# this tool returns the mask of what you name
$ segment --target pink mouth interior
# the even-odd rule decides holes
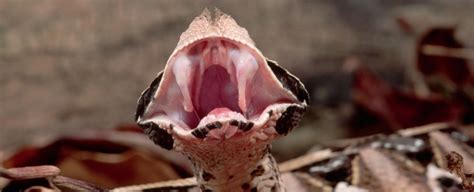
[[[238,102],[238,92],[237,85],[231,82],[230,77],[225,68],[217,65],[213,65],[206,69],[202,77],[201,89],[198,96],[197,94],[193,103],[199,103],[199,105],[194,107],[200,119],[209,114],[214,109],[220,108],[221,110],[215,110],[213,114],[218,115],[216,114],[227,112],[230,110],[235,112],[242,113],[242,111],[239,107]],[[223,110],[221,108],[226,108],[229,110]]]
[[[192,129],[197,127],[202,119],[211,115],[229,118],[246,118],[250,120],[257,118],[267,106],[276,103],[295,102],[296,98],[283,88],[267,65],[265,59],[252,49],[233,41],[219,38],[210,38],[195,43],[180,51],[171,58],[165,71],[161,84],[155,96],[155,101],[150,108],[150,116],[166,118],[178,123],[180,127]]]

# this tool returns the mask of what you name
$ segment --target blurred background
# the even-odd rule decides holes
[[[391,1],[323,0],[200,1],[110,0],[95,1],[91,0],[52,0],[36,1],[0,0],[0,159],[23,147],[46,143],[60,136],[71,136],[134,125],[133,117],[139,95],[163,68],[167,59],[175,47],[179,37],[195,16],[199,15],[205,7],[217,7],[233,17],[239,24],[247,29],[260,50],[269,58],[277,61],[303,81],[311,93],[312,105],[300,127],[286,137],[275,143],[273,150],[279,162],[302,154],[314,147],[334,140],[382,132],[389,132],[402,128],[440,121],[470,122],[472,89],[471,66],[467,63],[472,62],[474,42],[474,1],[468,0]],[[456,50],[427,51],[420,46],[432,43]],[[456,71],[445,67],[430,67],[441,60],[456,66]],[[373,103],[382,99],[386,104],[381,107]],[[423,113],[432,113],[426,120]],[[461,81],[452,78],[462,76]],[[401,119],[400,114],[410,116]]]

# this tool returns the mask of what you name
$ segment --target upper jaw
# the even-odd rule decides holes
[[[284,87],[275,76],[259,51],[245,45],[223,38],[208,38],[197,42],[181,50],[171,57],[162,75],[158,87],[149,94],[150,99],[143,112],[137,119],[138,122],[147,122],[152,120],[156,123],[162,121],[166,124],[174,124],[176,128],[188,132],[193,129],[202,127],[214,122],[212,118],[216,115],[210,114],[217,108],[226,108],[229,112],[224,112],[217,120],[222,123],[234,121],[243,122],[250,122],[260,120],[268,106],[276,104],[301,103],[293,93]],[[228,128],[224,127],[227,137],[237,132],[234,127]]]

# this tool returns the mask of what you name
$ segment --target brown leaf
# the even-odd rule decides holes
[[[432,95],[425,97],[418,96],[410,92],[397,89],[392,86],[378,77],[365,67],[361,66],[355,70],[352,90],[353,100],[359,112],[365,113],[370,116],[375,117],[394,130],[421,125],[433,122],[446,122],[455,121],[460,118],[461,111],[461,107],[454,103],[452,103],[437,95]]]
[[[464,109],[462,120],[465,123],[473,123],[474,121],[474,90],[474,72],[468,62],[468,58],[472,58],[472,52],[467,52],[461,42],[457,41],[454,36],[455,32],[455,28],[432,28],[423,36],[422,36],[417,46],[417,68],[423,75],[426,83],[432,92],[437,93],[454,102],[460,103]]]
[[[105,133],[101,132],[94,136],[68,137],[60,138],[46,146],[40,147],[29,147],[21,150],[2,163],[6,167],[19,167],[43,165],[55,165],[61,169],[61,175],[85,181],[109,188],[128,185],[140,184],[146,182],[153,182],[177,179],[183,177],[190,176],[190,174],[179,162],[172,159],[169,154],[161,154],[159,150],[149,149],[151,146],[141,146],[150,143],[142,133],[112,131]],[[142,139],[148,142],[138,141],[133,141],[134,137],[129,135],[144,136],[135,138]],[[135,130],[129,126],[126,130]]]
[[[469,65],[466,59],[447,55],[441,55],[427,54],[427,47],[435,45],[448,48],[463,48],[464,46],[454,38],[455,28],[433,28],[426,33],[420,40],[417,46],[417,67],[421,73],[425,76],[425,78],[432,89],[436,89],[439,83],[445,84],[444,86],[451,86],[448,84],[452,84],[455,86],[460,86],[468,83],[472,83],[473,74],[472,73]]]

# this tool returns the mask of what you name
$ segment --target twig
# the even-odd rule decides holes
[[[422,48],[422,53],[426,55],[437,56],[441,56],[457,58],[470,60],[474,60],[474,49],[464,48],[453,48],[444,46],[436,45],[424,45]]]
[[[15,180],[22,180],[40,178],[52,177],[56,176],[60,173],[60,169],[55,166],[47,165],[43,165],[41,166],[35,166],[25,167],[15,168],[5,169],[1,168],[0,171],[0,177],[4,177],[8,179]]]

